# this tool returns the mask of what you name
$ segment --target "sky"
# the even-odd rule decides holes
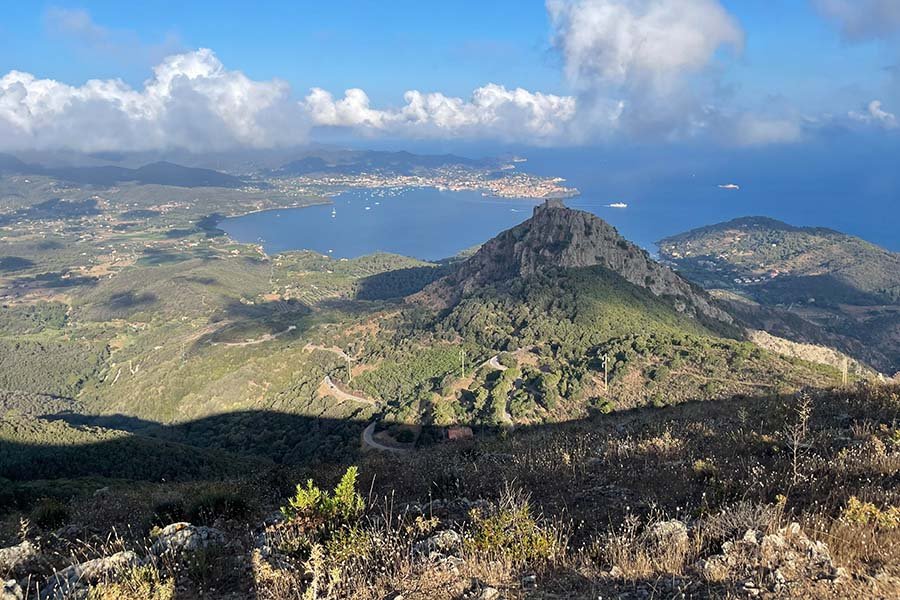
[[[186,148],[194,151],[293,145],[337,135],[360,140],[460,140],[550,147],[626,143],[672,144],[686,140],[714,145],[747,147],[795,144],[825,138],[837,131],[883,136],[900,136],[900,0],[510,0],[437,2],[401,0],[259,1],[149,1],[141,2],[7,2],[0,6],[0,150],[69,149],[88,151]]]

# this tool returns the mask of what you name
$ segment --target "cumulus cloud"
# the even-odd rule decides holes
[[[578,126],[574,129],[587,139],[619,133],[653,139],[671,139],[695,135],[709,129],[709,104],[715,100],[716,78],[714,66],[719,52],[724,49],[740,50],[744,42],[744,33],[734,17],[716,0],[545,0],[553,31],[552,40],[563,61],[567,78],[577,91],[579,104]]]
[[[475,90],[469,100],[448,96],[440,92],[426,93],[416,90],[407,91],[404,96],[405,104],[397,109],[372,109],[369,97],[362,89],[348,89],[342,98],[336,100],[329,92],[315,87],[304,101],[314,123],[324,126],[347,127],[370,133],[388,133],[416,137],[450,136],[475,138],[490,137],[506,140],[539,142],[553,140],[563,134],[577,111],[574,97],[532,92],[521,88],[511,89],[495,84],[489,84]]]
[[[887,111],[882,107],[882,102],[878,100],[873,100],[867,106],[864,112],[851,111],[848,116],[851,119],[857,122],[875,125],[885,129],[897,129],[900,125],[895,114]]]
[[[253,81],[241,72],[226,69],[210,49],[201,50],[170,56],[153,69],[153,75],[141,89],[135,89],[119,80],[91,80],[80,86],[72,86],[50,79],[40,79],[29,73],[11,71],[0,79],[0,145],[5,149],[38,148],[68,148],[86,151],[111,150],[139,150],[178,147],[197,150],[220,149],[235,146],[263,147],[301,142],[307,131],[306,113],[290,96],[289,86],[283,81]]]
[[[138,90],[119,80],[91,80],[78,87],[14,70],[0,78],[0,150],[69,148],[84,151],[183,148],[199,151],[235,147],[267,147],[304,143],[311,126],[344,128],[367,135],[389,135],[420,138],[435,137],[484,138],[533,143],[555,143],[563,140],[576,111],[575,98],[489,84],[475,90],[469,99],[412,90],[405,93],[403,106],[395,109],[373,107],[365,91],[353,88],[337,99],[324,89],[314,88],[302,102],[293,97],[287,83],[278,80],[254,81],[239,71],[226,69],[211,50],[204,49],[168,56],[153,69],[153,76]]]
[[[814,4],[822,14],[838,24],[844,36],[850,40],[857,41],[874,38],[884,38],[900,32],[900,2],[896,0],[813,0]]]
[[[631,82],[666,82],[706,67],[720,48],[729,47],[741,48],[745,36],[736,20],[715,0],[547,0],[546,6],[554,29],[554,43],[563,55],[567,76],[574,82],[592,86],[597,83],[619,85]]]

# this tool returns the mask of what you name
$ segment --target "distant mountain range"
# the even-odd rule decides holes
[[[435,155],[420,155],[407,152],[366,151],[326,148],[317,148],[255,154],[226,153],[207,156],[196,156],[188,153],[156,154],[133,154],[102,153],[89,155],[55,154],[28,156],[26,161],[9,154],[0,154],[0,175],[41,175],[75,183],[94,185],[113,185],[124,182],[192,187],[239,187],[246,184],[244,178],[223,172],[269,176],[295,176],[334,173],[352,175],[368,172],[403,175],[412,175],[424,170],[452,166],[461,166],[476,169],[499,169],[504,161],[498,158],[472,159],[451,154]],[[165,156],[165,160],[148,160]]]
[[[68,167],[47,167],[27,163],[11,155],[0,153],[0,175],[45,176],[80,184],[108,186],[128,182],[186,187],[213,187],[236,188],[245,185],[244,179],[210,169],[186,167],[165,161],[156,162],[132,169],[118,166]]]
[[[746,217],[689,231],[658,242],[662,259],[677,267],[680,273],[707,289],[718,290],[731,297],[732,309],[758,325],[810,341],[835,345],[884,371],[900,371],[900,255],[855,237],[826,228],[796,227],[767,217]]]
[[[500,163],[497,159],[470,159],[450,154],[438,155],[418,155],[403,151],[397,152],[375,151],[348,151],[318,151],[287,163],[272,172],[277,175],[302,175],[333,172],[344,174],[353,174],[376,171],[395,174],[410,175],[422,169],[431,169],[455,165],[460,165],[473,168],[492,168],[499,167]]]

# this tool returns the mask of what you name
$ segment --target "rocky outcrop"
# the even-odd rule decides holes
[[[69,566],[53,575],[46,586],[41,591],[40,596],[41,600],[60,600],[75,597],[81,592],[86,591],[90,585],[115,576],[130,568],[140,564],[140,558],[132,551],[122,551],[112,555]]]
[[[734,322],[730,315],[715,305],[706,293],[692,285],[668,268],[655,261],[642,249],[622,237],[615,228],[593,214],[568,208],[559,200],[550,200],[535,208],[532,218],[500,234],[486,243],[470,258],[461,264],[454,272],[430,285],[416,297],[422,301],[447,306],[482,287],[520,277],[527,277],[543,270],[600,266],[615,272],[631,284],[650,290],[654,295],[672,297],[678,310],[728,323]]]
[[[20,585],[14,580],[4,581],[0,587],[0,600],[23,600],[24,596],[24,593]]]
[[[462,546],[462,538],[456,531],[450,530],[443,530],[413,545],[413,551],[419,554],[430,557],[436,555],[441,557],[457,555]]]
[[[167,555],[178,555],[193,552],[224,543],[225,537],[223,532],[214,528],[202,526],[195,526],[185,522],[179,522],[167,526],[160,531],[151,549],[151,554],[156,556]]]
[[[0,574],[6,574],[21,575],[35,569],[41,558],[38,548],[32,543],[26,540],[15,546],[0,549]]]
[[[818,582],[827,585],[846,577],[846,573],[835,565],[828,548],[823,542],[809,539],[796,522],[769,534],[755,530],[747,530],[741,539],[725,542],[722,546],[722,552],[700,562],[695,568],[703,578],[711,582],[735,581],[743,583],[743,591],[749,596],[758,596],[764,592],[785,593],[795,586],[804,586],[808,590]]]

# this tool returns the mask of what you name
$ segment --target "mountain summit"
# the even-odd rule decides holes
[[[550,199],[535,208],[532,217],[519,225],[503,232],[484,244],[473,256],[464,262],[452,273],[428,286],[418,297],[428,302],[448,306],[485,286],[517,278],[525,278],[543,271],[599,266],[614,272],[633,285],[650,290],[655,296],[673,298],[676,310],[732,324],[733,320],[729,314],[714,305],[707,294],[649,256],[647,252],[622,237],[615,228],[594,214],[566,207],[560,199]]]

